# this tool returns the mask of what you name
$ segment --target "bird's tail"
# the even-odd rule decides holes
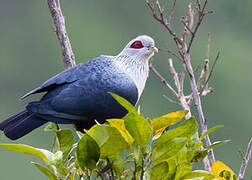
[[[26,110],[23,111],[15,115],[0,123],[0,130],[2,130],[7,137],[13,140],[15,140],[22,137],[32,131],[36,128],[48,122],[34,115],[33,113]]]

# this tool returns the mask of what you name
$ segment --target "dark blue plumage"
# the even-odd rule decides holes
[[[146,67],[148,70],[148,65],[147,61],[154,53],[149,56],[138,57],[144,51],[139,50],[135,52],[138,56],[125,56],[125,54],[120,54],[114,57],[102,56],[93,59],[89,61],[66,70],[50,79],[37,88],[23,96],[22,99],[32,94],[43,92],[47,93],[38,101],[31,102],[27,105],[25,110],[0,123],[0,130],[4,131],[5,135],[12,140],[17,139],[49,121],[58,123],[69,124],[74,124],[77,130],[87,129],[94,125],[96,119],[99,123],[103,123],[107,118],[121,118],[128,112],[117,102],[116,102],[108,92],[112,92],[128,100],[132,105],[136,104],[140,96],[143,88],[148,75],[145,71]],[[146,62],[138,62],[136,60],[142,61],[142,57]],[[148,50],[148,53],[153,52],[153,47],[152,50]],[[127,53],[127,45],[124,51]],[[137,62],[135,65],[129,62],[133,62]]]

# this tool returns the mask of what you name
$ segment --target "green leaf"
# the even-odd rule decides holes
[[[199,139],[199,141],[202,141],[205,136],[209,135],[209,134],[214,132],[215,131],[220,128],[221,128],[225,127],[221,125],[217,126],[216,126],[210,129],[209,129],[204,133],[203,134]]]
[[[114,93],[110,92],[108,92],[112,97],[126,109],[127,109],[128,112],[132,112],[137,113],[134,106],[125,99]]]
[[[59,178],[57,178],[57,176],[50,171],[50,170],[43,166],[38,163],[32,162],[32,164],[36,167],[44,174],[51,180],[59,180]]]
[[[172,139],[176,137],[182,137],[191,138],[198,130],[198,125],[194,117],[189,118],[191,119],[186,120],[179,125],[178,128],[172,129],[173,130],[168,130],[166,133],[162,134],[160,138],[156,140],[155,144],[157,145],[166,143],[166,142],[171,140]]]
[[[160,180],[167,179],[167,176],[169,171],[169,167],[167,162],[163,162],[161,163],[160,163],[156,165],[153,167],[152,168],[151,173],[150,180]]]
[[[223,141],[217,141],[215,142],[211,145],[205,148],[207,150],[209,150],[221,145],[225,144],[231,141],[232,140],[225,140]]]
[[[98,145],[94,139],[90,136],[87,134],[85,134],[79,141],[77,147],[76,153],[78,162],[79,165],[82,170],[85,170],[85,168],[92,169],[96,168],[96,164],[98,161],[100,157],[100,150]]]
[[[56,132],[60,129],[59,128],[57,124],[53,122],[50,122],[45,126],[44,131],[51,131]]]
[[[188,112],[187,110],[185,111],[181,111],[173,112],[157,118],[152,119],[151,122],[153,130],[154,136],[162,134],[162,133],[167,127],[177,123],[177,122],[181,121]]]
[[[157,164],[163,161],[165,161],[167,160],[178,153],[186,144],[188,140],[187,138],[180,138],[182,137],[178,138],[171,139],[168,141],[164,143],[156,145],[157,144],[154,144],[154,148],[152,154],[152,159],[154,162],[154,164]]]
[[[111,157],[116,156],[122,152],[122,151],[128,147],[128,145],[126,141],[125,141],[123,137],[117,129],[113,127],[106,125],[95,125],[86,133],[88,134],[96,141],[100,148],[101,158]]]
[[[35,148],[31,146],[20,144],[0,144],[0,148],[1,146],[2,148],[17,152],[19,152],[27,154],[36,156],[40,158],[48,165],[49,165],[52,159],[53,155],[53,153],[49,151],[48,150]]]
[[[59,151],[62,151],[63,153],[63,159],[67,157],[69,152],[71,151],[74,141],[73,139],[73,135],[72,131],[68,129],[63,129],[65,130],[60,130],[56,132],[56,137],[57,135],[56,142],[57,142],[59,147]]]
[[[141,115],[133,113],[130,113],[124,117],[125,121],[124,122],[126,128],[131,135],[135,140],[136,144],[143,146],[147,144],[152,135],[152,129],[150,124],[148,120],[146,119]]]
[[[192,165],[189,163],[180,163],[177,167],[176,175],[174,180],[184,180],[184,179],[183,177],[188,174],[192,172]]]

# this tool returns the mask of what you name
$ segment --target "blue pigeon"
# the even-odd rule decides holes
[[[112,92],[126,99],[133,105],[137,103],[143,91],[149,72],[148,60],[158,51],[152,38],[145,35],[141,35],[130,41],[122,51],[122,52],[115,56],[100,56],[66,70],[60,73],[48,80],[40,86],[21,97],[23,99],[32,94],[46,92],[46,94],[38,101],[31,102],[27,105],[25,110],[15,115],[0,123],[0,128],[8,138],[15,140],[22,137],[42,125],[48,122],[53,122],[63,124],[74,124],[76,129],[80,131],[84,129],[88,129],[95,124],[95,120],[100,123],[104,123],[106,119],[113,118],[121,118],[127,114],[127,110],[118,103],[108,92]]]

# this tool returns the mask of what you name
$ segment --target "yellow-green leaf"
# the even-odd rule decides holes
[[[179,137],[180,138],[176,138],[170,139],[170,140],[158,145],[154,144],[154,148],[152,154],[152,159],[154,162],[154,164],[157,164],[163,161],[165,161],[167,160],[178,153],[186,144],[188,140],[189,139],[185,138]]]
[[[73,134],[71,130],[67,129],[61,129],[63,130],[58,130],[56,133],[56,143],[59,145],[56,145],[60,148],[56,151],[60,151],[59,150],[63,152],[63,158],[65,158],[68,154],[72,148],[72,146],[74,142],[73,138]]]
[[[229,178],[229,180],[236,180],[236,176],[234,172],[233,172],[231,168],[230,168],[226,165],[220,161],[215,161],[212,165],[211,170],[211,174],[215,176],[215,178],[219,179],[220,180],[227,180]],[[227,177],[228,175],[229,177]]]
[[[40,164],[38,163],[32,162],[33,165],[37,168],[51,180],[58,180],[61,178],[59,178],[53,173],[48,169]]]
[[[126,109],[129,111],[127,112],[136,112],[135,107],[125,99],[114,93],[110,92],[108,92],[112,97]]]
[[[231,141],[232,140],[224,140],[222,141],[217,141],[211,144],[210,146],[206,147],[206,150],[212,149],[216,147],[227,143]]]
[[[118,157],[115,157],[109,160],[113,161],[112,162],[112,167],[118,177],[120,177],[123,173],[126,163],[124,159],[123,160],[120,156],[116,156]]]
[[[166,128],[177,123],[177,122],[181,121],[188,112],[187,110],[185,111],[181,111],[173,112],[157,118],[152,119],[151,122],[153,130],[154,136],[162,134],[162,133],[165,129]]]
[[[207,180],[213,180],[214,178],[214,176],[209,173],[210,172],[200,170],[196,170],[188,174],[183,177],[183,180],[190,180],[194,179],[196,180],[198,177],[198,179]]]
[[[155,145],[163,144],[168,141],[176,137],[185,137],[190,138],[196,133],[198,129],[198,125],[194,117],[189,118],[191,119],[186,120],[179,125],[180,126],[174,129],[170,130],[169,130],[165,133],[158,139],[156,140]]]
[[[183,177],[188,174],[192,172],[192,165],[191,163],[187,163],[183,162],[185,163],[180,163],[177,167],[176,175],[174,180],[181,180],[185,179]]]
[[[97,163],[100,157],[100,150],[98,145],[96,142],[92,137],[87,134],[85,134],[79,141],[77,147],[76,152],[78,163],[81,169],[84,170],[86,169],[84,168],[93,169],[96,167],[96,163]]]
[[[57,132],[59,130],[59,126],[55,123],[54,122],[50,122],[45,126],[44,131],[50,131]]]
[[[218,125],[220,126],[216,126],[207,130],[199,139],[199,141],[202,141],[204,137],[215,131],[220,128],[221,128],[225,127],[222,125]]]
[[[118,130],[114,127],[113,127],[106,125],[95,125],[88,131],[86,132],[93,138],[94,138],[98,145],[99,145],[101,154],[101,158],[113,157],[116,156],[121,153],[124,149],[128,147],[128,145],[126,141],[125,141],[123,137]],[[115,144],[116,142],[116,146]]]
[[[40,158],[49,166],[51,159],[52,161],[53,153],[49,151],[44,149],[34,148],[34,147],[22,144],[0,144],[0,148],[1,146],[2,148],[17,152],[19,152],[27,154],[36,156]]]
[[[141,115],[134,113],[130,113],[124,117],[124,123],[126,128],[130,134],[134,139],[136,143],[137,144],[141,146],[145,146],[148,142],[152,134],[152,129],[150,124],[148,120],[146,119]]]
[[[124,120],[122,119],[108,119],[110,120],[106,120],[109,122],[110,126],[114,127],[119,131],[126,141],[127,143],[131,145],[134,141],[133,137],[131,136],[125,127],[124,122]]]
[[[160,163],[152,167],[151,173],[150,180],[159,180],[168,179],[167,176],[168,176],[169,168],[168,164],[167,162],[164,162]]]

